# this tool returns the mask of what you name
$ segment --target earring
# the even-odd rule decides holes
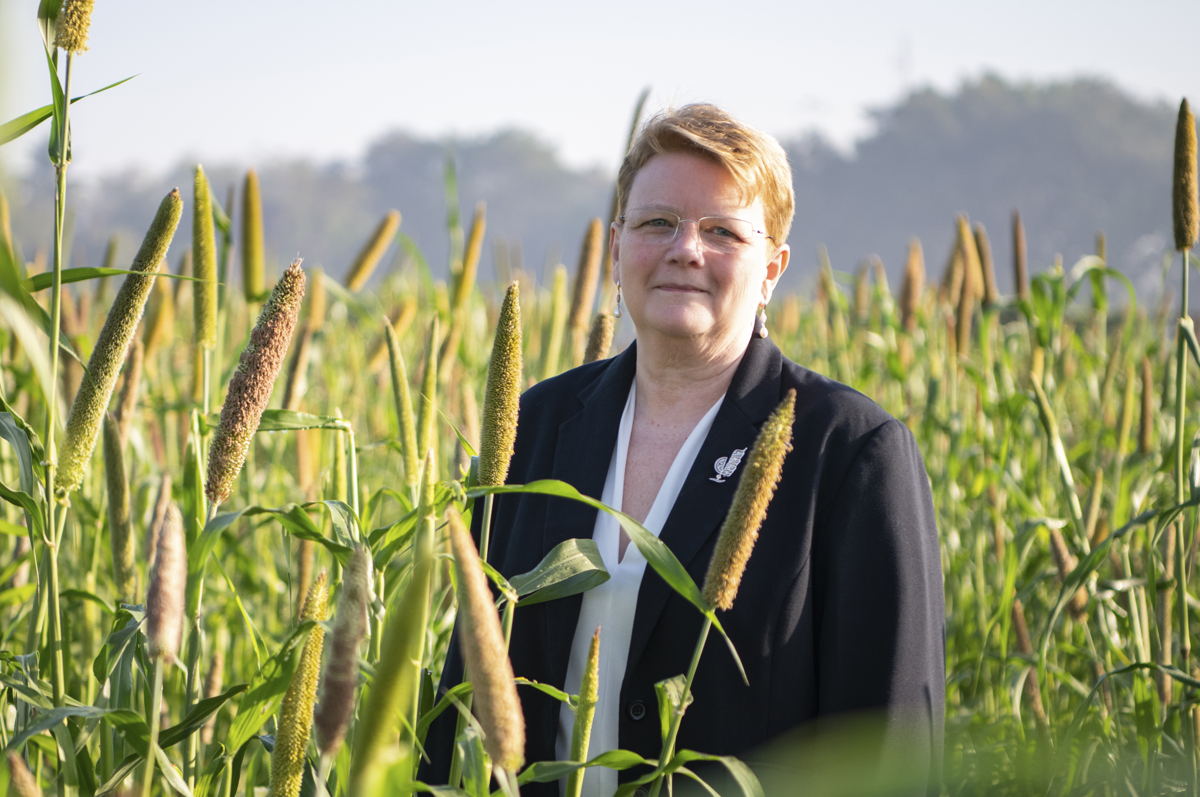
[[[764,302],[759,304],[757,320],[757,333],[758,337],[764,339],[768,337],[766,310],[766,303]]]
[[[613,313],[614,318],[622,318],[621,288],[621,284],[619,280],[615,283],[616,287],[616,296],[615,307]]]

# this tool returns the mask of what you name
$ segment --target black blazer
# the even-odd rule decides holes
[[[940,758],[944,701],[944,607],[939,548],[927,474],[910,431],[864,395],[789,361],[771,341],[753,338],[660,535],[700,585],[739,475],[714,483],[716,459],[752,445],[762,423],[791,387],[797,389],[793,445],[732,610],[718,614],[744,662],[750,685],[744,686],[730,653],[714,631],[694,680],[694,700],[684,717],[676,748],[740,756],[785,732],[819,718],[859,711],[881,711],[891,733],[917,743],[933,774]],[[522,397],[510,484],[556,477],[591,496],[601,495],[636,360],[636,343],[612,359],[581,366],[531,387]],[[647,567],[640,588],[620,706],[619,745],[653,759],[660,754],[660,735],[654,683],[687,671],[703,618]],[[553,496],[497,496],[489,560],[506,577],[531,570],[559,541],[592,535],[596,509]],[[516,610],[510,652],[516,674],[577,692],[578,684],[563,684],[582,597],[577,596]],[[554,760],[559,704],[535,689],[521,687],[527,730],[526,761]],[[444,783],[453,732],[453,719],[436,724],[426,742],[433,764],[423,774],[434,783]],[[449,651],[442,687],[461,682],[462,663],[456,640]],[[532,783],[525,794],[542,794]]]

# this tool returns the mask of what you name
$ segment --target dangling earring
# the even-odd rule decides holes
[[[622,312],[621,293],[621,284],[619,280],[615,282],[616,288],[616,296],[615,307],[613,313],[613,318],[621,318],[623,314]]]
[[[766,302],[759,303],[757,322],[757,333],[758,337],[764,339],[768,337],[766,310]]]

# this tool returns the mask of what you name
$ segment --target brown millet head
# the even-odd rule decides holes
[[[487,486],[504,484],[513,454],[518,416],[522,365],[522,341],[518,283],[513,282],[508,288],[500,311],[492,354],[488,370],[482,413],[483,417],[479,453],[479,484]]]
[[[182,516],[177,506],[172,502],[168,506],[155,535],[157,540],[155,556],[146,603],[146,622],[150,657],[162,657],[170,662],[176,658],[181,640],[187,579],[187,555]]]
[[[1200,210],[1197,192],[1197,139],[1194,117],[1185,98],[1181,103],[1178,115],[1175,140],[1173,184],[1173,213],[1175,248],[1181,251],[1190,249],[1194,246],[1200,233]]]
[[[134,601],[136,588],[135,545],[132,528],[129,487],[123,452],[123,443],[117,422],[110,414],[105,416],[103,432],[103,448],[108,499],[107,517],[115,587],[119,600]]]
[[[910,241],[902,284],[900,305],[902,322],[904,328],[910,331],[915,327],[917,313],[924,287],[925,279],[925,270],[922,246],[919,240],[915,238]]]
[[[244,463],[248,449],[270,397],[275,381],[287,352],[301,306],[305,287],[305,276],[298,258],[284,272],[263,308],[229,385],[218,428],[210,446],[209,461],[205,491],[210,501],[222,502],[231,494],[234,482]]]
[[[602,312],[595,315],[590,330],[583,360],[584,363],[591,362],[607,358],[610,351],[615,329],[615,318],[609,313]]]
[[[474,687],[474,706],[485,735],[484,741],[485,749],[495,765],[512,772],[518,771],[524,762],[525,729],[524,720],[516,690],[511,662],[507,654],[498,614],[477,551],[469,533],[456,512],[449,515],[449,530],[458,578],[459,602],[458,631],[468,675]]]
[[[358,545],[352,552],[343,574],[343,585],[336,616],[330,637],[329,652],[323,674],[319,702],[314,719],[317,745],[323,755],[331,754],[339,748],[344,739],[354,707],[355,693],[358,683],[358,663],[360,646],[367,633],[369,620],[368,609],[372,594],[372,560],[368,549]]]
[[[1014,281],[1018,299],[1022,301],[1029,299],[1029,294],[1026,239],[1024,226],[1019,212],[1014,210],[1012,217],[1012,237],[1013,259]]]
[[[6,756],[9,774],[9,793],[17,797],[38,797],[44,793],[39,786],[36,778],[29,769],[22,757],[17,752],[7,752]]]
[[[593,218],[590,223],[581,248],[568,318],[568,329],[581,332],[592,309],[604,245],[604,226],[599,218]]]
[[[782,472],[785,457],[791,449],[796,391],[792,388],[765,422],[743,467],[732,503],[721,528],[716,546],[708,568],[703,588],[704,599],[711,606],[726,610],[732,607],[746,566]]]

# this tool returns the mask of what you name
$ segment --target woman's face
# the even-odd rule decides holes
[[[761,199],[747,205],[740,198],[735,181],[722,165],[701,156],[683,151],[656,154],[635,174],[625,206],[626,223],[614,223],[610,233],[615,278],[620,281],[624,301],[641,339],[654,337],[691,339],[703,349],[728,347],[740,351],[750,337],[759,303],[766,301],[788,262],[789,249],[760,234],[750,235],[744,244],[725,245],[713,237],[714,231],[702,235],[698,223],[683,220],[673,240],[665,241],[663,235],[639,232],[631,222],[636,218],[660,227],[676,217],[690,221],[715,216],[744,220],[756,231],[766,228]],[[643,212],[651,208],[665,213],[667,222]]]

